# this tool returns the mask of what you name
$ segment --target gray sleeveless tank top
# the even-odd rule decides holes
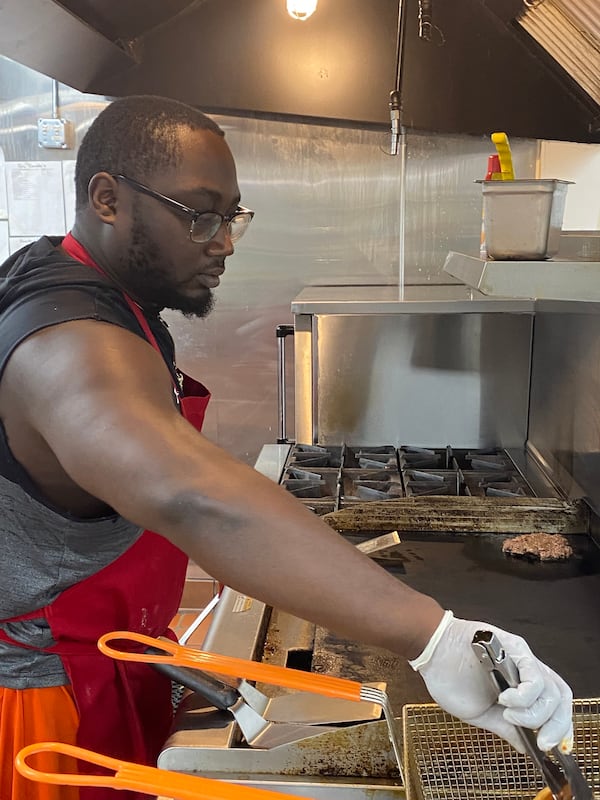
[[[143,530],[117,515],[84,520],[61,514],[26,493],[20,486],[0,476],[0,539],[2,546],[0,561],[0,621],[28,613],[49,604],[64,590],[97,572],[118,558],[141,536]],[[69,683],[59,657],[30,648],[45,648],[53,643],[48,625],[43,618],[0,624],[9,637],[30,647],[18,647],[0,641],[0,685],[18,689],[61,685]]]
[[[0,641],[0,686],[18,689],[69,684],[59,656],[39,650],[53,643],[49,627],[43,618],[11,623],[3,621],[42,608],[52,602],[60,593],[112,563],[142,536],[142,529],[117,515],[90,519],[80,519],[52,507],[40,494],[26,472],[12,455],[3,426],[0,420],[0,626],[11,638],[29,647],[20,647]],[[62,255],[55,249],[60,240],[44,238],[11,256],[0,268],[0,376],[14,348],[30,334],[47,326],[74,319],[95,319],[119,325],[145,337],[120,293],[92,270]],[[173,342],[160,317],[148,320],[169,365],[173,359]]]

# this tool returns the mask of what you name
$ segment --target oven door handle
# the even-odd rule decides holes
[[[279,435],[277,439],[277,444],[288,444],[292,441],[286,437],[287,429],[286,386],[285,373],[286,375],[285,339],[289,336],[294,336],[294,326],[289,324],[280,324],[276,326],[276,334],[278,351],[277,356],[278,380],[278,425]]]

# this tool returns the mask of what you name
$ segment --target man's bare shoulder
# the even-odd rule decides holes
[[[80,392],[85,396],[96,391],[110,393],[141,389],[158,381],[158,387],[169,386],[170,376],[163,358],[147,341],[121,326],[101,321],[87,319],[70,321],[48,327],[29,336],[14,351],[6,367],[0,383],[0,412],[3,395],[17,393],[27,405],[29,397],[34,403],[37,397],[50,400],[53,394]]]
[[[174,406],[170,374],[162,357],[147,341],[120,326],[93,320],[81,320],[58,324],[31,335],[16,348],[8,363],[0,384],[0,414],[13,455],[49,499],[57,505],[84,515],[98,513],[104,508],[95,498],[102,497],[91,480],[86,487],[78,474],[82,464],[89,473],[90,456],[126,448],[128,441],[138,442],[137,436],[143,436],[143,421],[150,419],[170,419],[179,416]]]

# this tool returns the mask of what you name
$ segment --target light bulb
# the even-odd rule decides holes
[[[292,18],[304,21],[313,14],[316,9],[318,0],[287,0],[287,11]]]

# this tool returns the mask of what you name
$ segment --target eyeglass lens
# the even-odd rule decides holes
[[[197,220],[192,224],[190,235],[192,241],[201,243],[208,241],[215,236],[224,220],[219,214],[209,212],[199,216]],[[240,212],[226,223],[231,240],[234,242],[240,239],[245,232],[251,220],[251,214],[244,212]]]

